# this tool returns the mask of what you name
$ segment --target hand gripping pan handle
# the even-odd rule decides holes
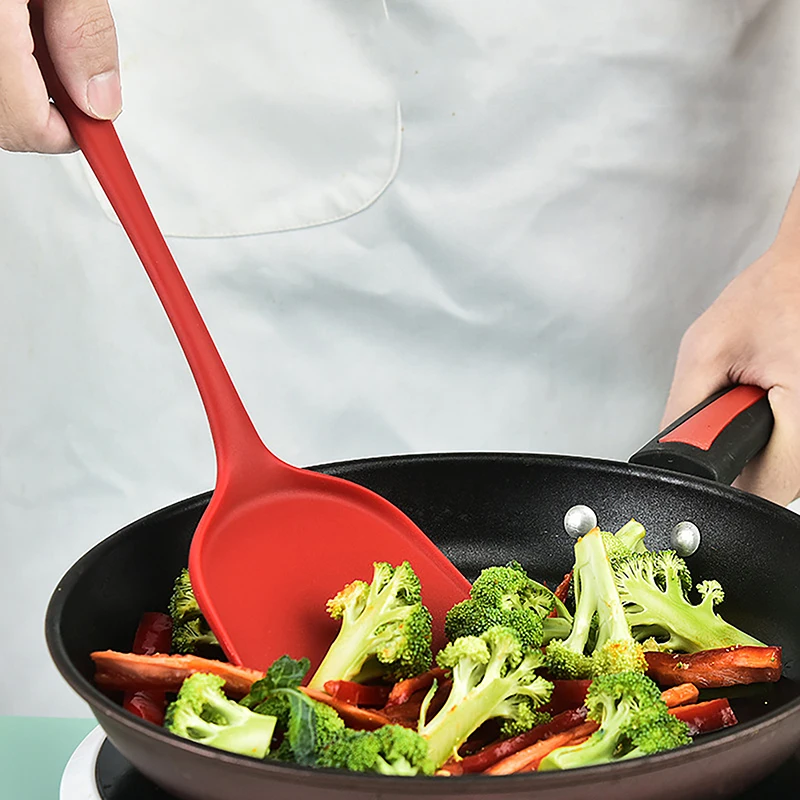
[[[737,385],[718,392],[689,411],[662,431],[629,459],[630,463],[651,466],[713,480],[720,483],[731,484],[750,460],[765,447],[773,431],[774,419],[765,389],[748,385]]]

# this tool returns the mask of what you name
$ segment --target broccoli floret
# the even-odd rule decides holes
[[[616,586],[601,532],[596,528],[577,541],[574,548],[576,560],[573,571],[576,599],[576,608],[571,634],[564,640],[553,639],[546,647],[546,666],[554,676],[569,678],[585,678],[608,673],[633,671],[644,673],[647,668],[642,647],[632,636]]]
[[[445,633],[450,641],[465,636],[479,636],[492,627],[501,626],[511,627],[517,632],[524,647],[530,649],[540,646],[554,636],[565,637],[569,632],[572,617],[562,602],[545,586],[531,579],[519,563],[513,561],[504,566],[491,567],[483,570],[472,586],[469,599],[456,605],[448,612],[445,622]],[[559,617],[548,617],[554,608]]]
[[[218,658],[222,655],[222,649],[216,637],[201,612],[192,588],[188,570],[184,567],[176,578],[168,607],[168,611],[173,621],[172,640],[172,651],[181,654],[200,654],[207,657]]]
[[[478,636],[495,626],[504,626],[513,628],[517,633],[524,647],[531,649],[541,646],[543,639],[543,621],[536,613],[524,608],[504,609],[489,605],[471,598],[457,604],[447,613],[445,623],[445,632],[450,642],[467,635]]]
[[[553,685],[535,672],[544,663],[541,651],[525,651],[516,632],[512,628],[497,626],[478,636],[464,636],[448,644],[437,656],[438,666],[451,670],[452,686],[443,706],[432,719],[425,721],[424,707],[420,717],[419,732],[428,743],[428,753],[437,768],[450,758],[474,731],[489,719],[500,718],[532,727],[535,723],[535,709],[546,703],[552,692]]]
[[[525,698],[516,704],[515,711],[516,716],[512,719],[505,719],[500,726],[500,738],[510,738],[526,732],[537,726],[551,722],[553,718],[550,713],[538,710],[535,704],[529,698]]]
[[[558,598],[546,587],[530,578],[518,562],[513,561],[504,566],[490,567],[482,571],[471,587],[470,597],[479,604],[504,610],[523,609],[535,612],[540,618],[545,618],[553,609]]]
[[[618,760],[630,759],[665,751],[690,744],[691,740],[688,724],[669,714],[663,715],[659,714],[656,718],[649,721],[643,721],[640,726],[629,732],[629,737],[632,749],[617,757]]]
[[[309,668],[309,661],[306,657],[296,661],[285,655],[275,661],[267,671],[266,676],[253,684],[249,693],[240,703],[260,714],[268,714],[276,718],[276,733],[283,738],[271,757],[284,761],[293,761],[307,766],[315,764],[321,750],[344,729],[344,722],[334,709],[309,697],[298,689]]]
[[[557,748],[540,763],[539,771],[575,768],[631,758],[676,748],[691,742],[688,725],[670,715],[655,683],[640,673],[629,672],[601,676],[592,680],[585,702],[588,711],[587,718],[599,722],[600,728],[582,744]]]
[[[175,735],[219,749],[262,759],[269,751],[276,723],[275,717],[258,714],[227,698],[223,693],[224,679],[213,674],[195,673],[184,681],[176,699],[166,710],[164,727]]]
[[[297,763],[308,766],[316,764],[323,749],[346,729],[344,722],[335,709],[323,703],[313,700],[297,690],[289,690],[296,693],[297,703],[290,702],[291,710],[289,724],[282,745],[288,742],[288,748],[284,747],[283,760],[291,760]]]
[[[172,593],[168,607],[168,611],[175,625],[179,625],[187,621],[197,618],[201,613],[192,588],[188,570],[183,568],[175,580]]]
[[[181,654],[202,654],[208,657],[218,656],[221,652],[221,646],[215,635],[208,626],[204,617],[201,616],[173,627],[172,636],[172,651]]]
[[[398,725],[388,724],[374,731],[345,729],[324,748],[317,762],[317,766],[344,769],[360,772],[374,772],[386,775],[405,776],[412,776],[420,774],[431,775],[434,771],[434,765],[428,756],[428,744],[417,732]]]
[[[322,689],[328,680],[351,680],[357,682],[380,676],[395,680],[412,677],[426,671],[431,664],[431,615],[421,601],[419,580],[408,561],[394,569],[389,563],[375,562],[372,582],[356,581],[348,585],[328,602],[328,611],[333,618],[342,620],[341,628],[309,684],[310,688]]]
[[[633,555],[633,551],[612,533],[605,531],[601,531],[600,534],[612,569],[626,560]]]
[[[655,637],[661,649],[688,652],[739,645],[763,646],[762,642],[728,623],[716,613],[715,606],[723,600],[722,588],[717,581],[703,581],[697,588],[702,598],[699,604],[694,604],[686,597],[685,576],[688,572],[684,562],[672,551],[659,551],[640,555],[624,564],[615,574],[617,589],[625,610],[625,615],[635,637],[642,641]]]

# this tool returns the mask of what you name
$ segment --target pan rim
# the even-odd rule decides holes
[[[161,521],[207,504],[213,492],[206,491],[170,504],[129,523],[100,541],[72,565],[63,575],[51,596],[45,618],[45,636],[51,657],[64,680],[89,706],[104,729],[102,717],[107,717],[137,736],[160,740],[165,746],[176,747],[187,753],[222,762],[268,779],[343,787],[355,781],[366,790],[372,784],[379,791],[389,791],[394,787],[431,788],[430,778],[371,775],[257,760],[220,751],[180,738],[131,715],[107,697],[79,671],[66,651],[60,633],[60,622],[65,599],[86,570],[132,528],[140,526],[155,518]],[[657,468],[610,460],[564,455],[508,451],[502,452],[430,452],[377,456],[315,465],[307,469],[333,474],[359,467],[429,462],[504,461],[563,466],[658,481],[715,494],[739,505],[749,506],[798,524],[798,515],[788,509],[746,492],[702,478],[675,473]],[[764,734],[800,710],[799,697],[754,720],[737,725],[708,739],[683,748],[628,761],[579,768],[562,772],[537,773],[537,784],[541,789],[573,786],[653,772],[691,761],[713,758],[720,749]],[[491,780],[495,795],[518,792],[522,781],[530,781],[530,775],[487,776],[479,775],[460,775],[457,781],[441,781],[442,787],[435,791],[443,795],[460,794],[469,787]]]

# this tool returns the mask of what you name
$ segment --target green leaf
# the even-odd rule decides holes
[[[310,667],[310,663],[309,659],[304,657],[299,660],[294,660],[285,654],[275,661],[269,668],[265,679],[268,683],[270,689],[297,688],[305,677]]]
[[[238,703],[250,709],[254,709],[262,703],[270,699],[275,691],[281,689],[296,689],[300,684],[309,670],[310,662],[306,657],[299,660],[292,659],[288,655],[284,655],[275,661],[269,668],[265,677],[253,683],[249,693]]]
[[[288,730],[288,738],[297,763],[306,766],[313,766],[316,762],[316,709],[314,703],[299,691],[293,690],[283,690],[288,697],[291,710],[291,715]]]

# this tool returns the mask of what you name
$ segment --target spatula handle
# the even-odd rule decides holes
[[[139,257],[166,312],[192,371],[208,417],[217,458],[218,470],[217,484],[239,464],[246,468],[249,458],[269,454],[256,432],[146,201],[112,123],[88,117],[74,104],[59,79],[47,49],[39,0],[32,0],[30,8],[35,47],[34,52],[49,92],[110,202]],[[281,463],[272,455],[276,465]]]

